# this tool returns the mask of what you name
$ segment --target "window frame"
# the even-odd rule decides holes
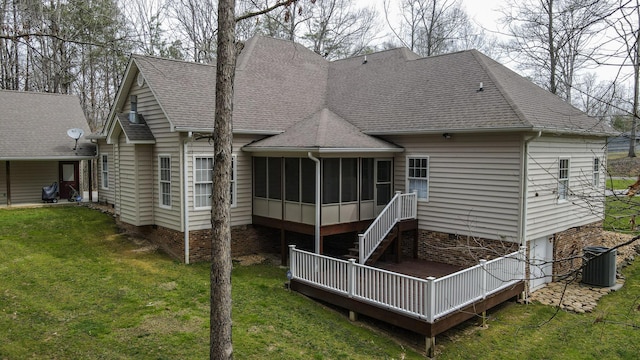
[[[109,190],[109,163],[108,158],[109,158],[108,154],[104,153],[102,154],[101,155],[101,164],[100,162],[101,170],[100,168],[101,174],[101,179],[100,186],[101,184],[101,189],[105,190]]]
[[[196,154],[193,156],[192,171],[193,175],[192,182],[193,206],[194,210],[210,210],[212,206],[212,200],[208,201],[209,204],[204,206],[197,206],[197,200],[196,185],[211,184],[211,193],[208,197],[211,199],[213,192],[213,182],[214,156],[207,154]],[[232,170],[231,168],[230,191],[230,202],[231,208],[237,207],[237,154],[232,154],[231,162]],[[198,169],[196,166],[198,159],[211,159],[211,181],[197,181],[197,173]]]
[[[600,187],[600,173],[601,163],[599,158],[594,156],[592,164],[592,185],[595,189]]]
[[[159,207],[165,209],[172,209],[172,163],[170,154],[158,154],[158,193]],[[164,169],[168,171],[168,179],[164,179],[163,173]],[[163,160],[168,160],[168,168],[163,167]],[[168,185],[168,193],[165,193],[165,189],[164,185]],[[165,203],[165,195],[168,195],[168,203]]]
[[[193,157],[193,162],[192,171],[193,175],[192,182],[192,194],[193,206],[194,210],[210,210],[212,206],[213,182],[213,163],[214,159],[213,155],[207,154],[195,154]],[[209,194],[209,201],[205,201],[205,206],[198,205],[198,197],[203,195],[201,194],[197,194],[196,190],[199,185],[205,185],[210,184],[211,190]],[[198,181],[198,176],[197,175],[199,170],[210,170],[211,176],[209,180],[205,181]],[[211,169],[198,169],[197,164],[199,159],[210,159]],[[207,160],[207,164],[209,163]]]
[[[571,168],[571,164],[570,157],[559,157],[558,160],[557,186],[557,199],[558,203],[563,203],[568,201],[570,195],[569,184],[570,186]],[[562,177],[563,170],[566,171],[566,177]],[[566,161],[566,167],[563,167],[563,161]]]
[[[418,181],[422,181],[426,182],[426,197],[420,197],[419,191],[417,196],[417,200],[427,202],[429,201],[430,189],[430,155],[425,155],[417,154],[415,155],[411,155],[406,157],[406,186],[407,192],[412,192],[411,185],[411,180]],[[416,176],[410,176],[411,168],[410,164],[411,160],[426,160],[426,177]],[[417,169],[414,165],[414,169],[421,170],[422,168],[420,165]]]

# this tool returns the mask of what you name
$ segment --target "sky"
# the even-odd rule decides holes
[[[508,8],[511,2],[507,0],[459,0],[463,8],[471,20],[475,25],[485,29],[487,34],[491,34],[500,38],[505,32],[505,26],[499,22],[503,15],[500,11],[501,8]],[[589,69],[588,71],[597,73],[599,79],[614,79],[617,74],[618,67],[611,67],[600,66]],[[384,13],[383,0],[354,0],[360,6],[368,6],[374,4],[384,20]],[[515,70],[517,65],[513,63],[509,63],[507,59],[501,58],[496,60],[503,62],[503,64]],[[390,3],[390,10],[393,11],[398,8],[398,4],[400,0],[388,0]],[[392,34],[385,25],[385,33]]]

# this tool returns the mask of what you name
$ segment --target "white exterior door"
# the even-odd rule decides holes
[[[530,248],[530,280],[529,285],[530,291],[534,291],[542,287],[547,283],[552,282],[553,256],[553,238],[543,237],[531,241]]]

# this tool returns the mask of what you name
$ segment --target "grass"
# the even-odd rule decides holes
[[[182,265],[157,252],[142,251],[144,245],[117,233],[112,218],[99,212],[77,206],[33,209],[0,210],[0,339],[0,359],[44,358],[123,359],[203,359],[208,357],[209,329],[209,264]],[[298,294],[284,289],[285,269],[270,265],[236,266],[233,271],[233,327],[234,356],[239,359],[420,359],[422,355],[356,323],[350,323],[344,315],[328,309]]]
[[[524,305],[511,303],[490,314],[488,329],[467,325],[461,330],[446,333],[440,337],[438,348],[438,359],[622,359],[637,359],[640,352],[640,344],[637,340],[640,334],[640,260],[623,270],[627,281],[621,290],[608,294],[601,299],[595,311],[591,313],[580,314],[557,310],[552,307],[535,304]]]
[[[607,181],[606,188],[612,190],[622,190],[627,188],[631,185],[637,180],[633,179],[625,179],[607,178]]]

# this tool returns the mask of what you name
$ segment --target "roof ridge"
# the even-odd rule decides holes
[[[484,58],[487,57],[476,49],[472,49],[470,50],[465,50],[465,52],[469,52],[478,63],[485,73],[491,80],[495,84],[497,89],[502,97],[506,100],[509,106],[520,120],[522,123],[533,127],[533,125],[526,117],[519,107],[517,106],[515,101],[503,87],[503,85],[494,75]],[[510,71],[512,71],[503,65],[492,60],[496,64],[505,68]]]
[[[143,59],[150,59],[163,61],[167,61],[181,63],[191,65],[196,65],[210,67],[215,68],[217,64],[202,63],[191,61],[178,59],[166,58],[157,56],[149,55],[136,54],[132,54],[131,56],[132,58]]]
[[[20,90],[4,89],[0,89],[0,92],[19,94],[32,95],[58,96],[67,97],[73,97],[78,98],[78,94],[71,94],[55,93],[43,91],[28,91]]]

